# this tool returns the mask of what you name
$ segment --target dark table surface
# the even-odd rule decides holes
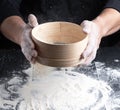
[[[96,79],[102,80],[108,82],[109,84],[118,96],[118,92],[119,94],[119,100],[120,98],[120,47],[105,47],[107,48],[102,48],[98,50],[97,56],[95,60],[96,61],[93,61],[91,65],[85,67],[79,66],[81,67],[76,67],[76,71],[82,72],[83,73],[88,76],[94,77]],[[30,63],[26,60],[20,49],[1,49],[0,52],[0,85],[4,84],[6,85],[8,81],[14,77],[15,76],[17,76],[23,79],[22,83],[20,84],[22,85],[26,83],[26,78],[27,80],[28,75],[23,72],[22,70],[26,69],[30,67]],[[15,110],[15,108],[11,105],[6,103],[4,106],[4,107],[0,105],[0,110]],[[6,100],[13,100],[17,98],[19,96],[16,94],[11,94],[10,92],[10,97]],[[113,79],[113,77],[111,74],[108,78],[108,73],[109,73],[113,74],[116,70],[117,71],[117,75],[116,78]],[[90,74],[92,73],[97,73],[95,74]],[[115,109],[113,110],[117,110],[119,109]]]

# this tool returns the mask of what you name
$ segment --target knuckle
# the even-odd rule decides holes
[[[26,59],[29,61],[31,61],[32,57],[31,55],[27,53],[26,55]]]
[[[36,56],[38,55],[36,51],[34,51],[34,57],[38,57]]]

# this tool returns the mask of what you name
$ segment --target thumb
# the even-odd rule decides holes
[[[32,28],[38,25],[38,22],[36,16],[32,14],[29,14],[28,19],[28,23]]]
[[[82,30],[88,34],[91,32],[91,21],[85,20],[81,23],[81,27],[84,29]]]

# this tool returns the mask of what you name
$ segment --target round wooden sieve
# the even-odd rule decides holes
[[[36,48],[38,52],[38,56],[37,61],[41,63],[42,64],[50,66],[59,67],[63,67],[74,66],[78,64],[79,64],[80,57],[82,53],[86,47],[88,41],[88,37],[82,30],[81,26],[73,23],[67,22],[49,22],[47,23],[41,24],[36,27],[32,30],[32,37],[35,44]]]

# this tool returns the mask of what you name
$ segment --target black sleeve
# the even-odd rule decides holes
[[[113,8],[120,12],[120,0],[108,0],[107,4],[106,4],[105,8]]]
[[[0,0],[0,24],[1,24],[3,20],[10,16],[16,15],[21,16],[20,12],[19,11],[19,6],[17,2],[15,1],[17,0]]]

